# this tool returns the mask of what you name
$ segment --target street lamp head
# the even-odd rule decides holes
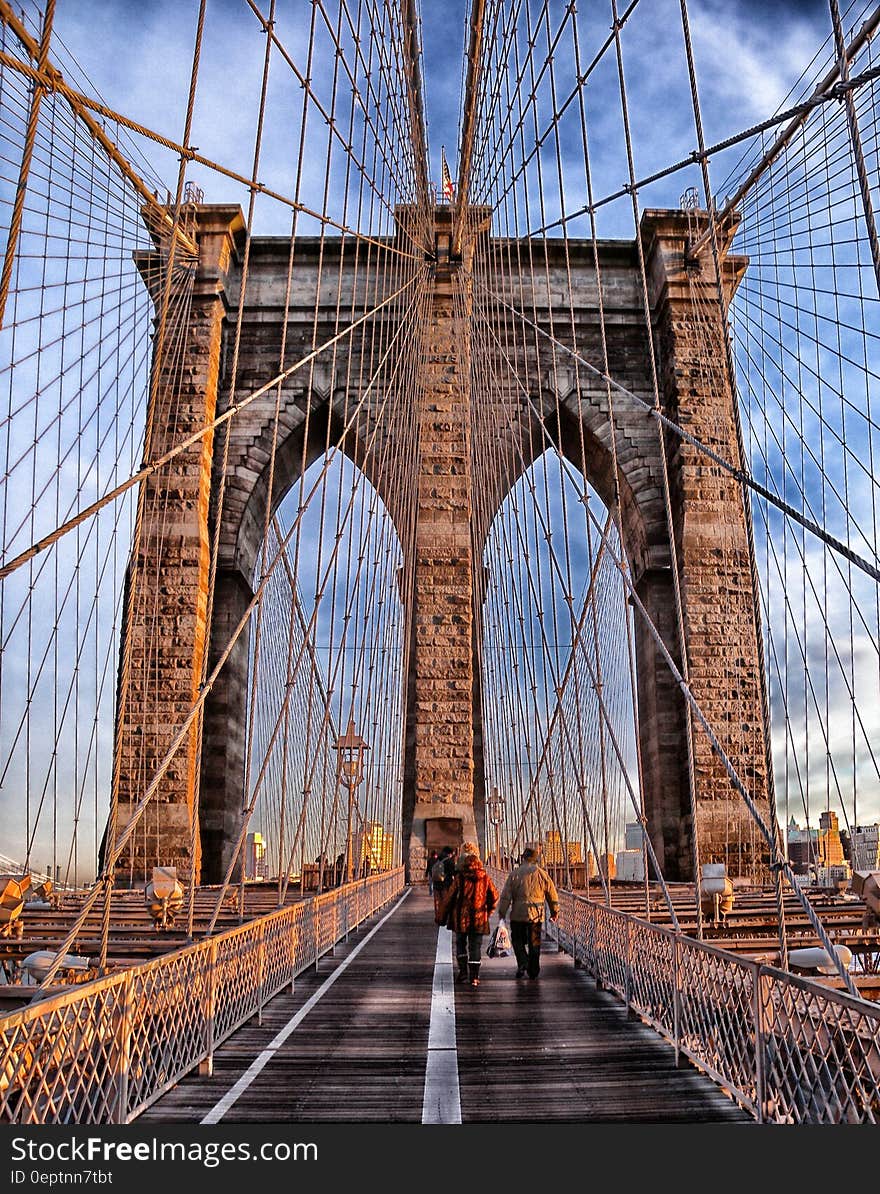
[[[487,801],[487,809],[490,821],[495,829],[495,865],[500,867],[501,863],[500,834],[500,826],[504,820],[505,801],[498,788],[493,786],[491,794],[491,799]]]
[[[355,730],[353,719],[349,719],[348,726],[345,735],[339,737],[336,742],[335,747],[338,753],[338,774],[341,782],[351,790],[363,780],[363,768],[365,752],[371,748]]]
[[[505,800],[497,788],[492,788],[492,798],[486,802],[490,821],[493,825],[499,825],[504,819]]]

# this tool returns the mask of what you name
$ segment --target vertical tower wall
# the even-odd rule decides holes
[[[427,846],[480,839],[482,832],[482,793],[475,793],[476,686],[473,587],[474,566],[471,524],[470,382],[468,363],[460,357],[465,339],[455,325],[465,298],[459,289],[459,275],[442,262],[435,268],[430,316],[423,338],[424,385],[420,396],[418,502],[411,584],[410,648],[404,782],[404,842],[410,842],[406,858],[413,876],[422,875]],[[451,209],[439,208],[436,213],[438,242],[448,243]]]
[[[206,646],[210,556],[208,530],[213,434],[207,433],[141,484],[142,524],[129,567],[126,604],[127,652],[123,650],[119,673],[124,698],[117,731],[119,803],[116,829],[121,833],[198,697]],[[235,266],[236,238],[244,229],[239,208],[198,208],[195,231],[199,248],[199,258],[185,325],[178,325],[180,307],[185,305],[184,283],[173,277],[163,348],[155,362],[145,459],[155,459],[215,419],[226,309],[224,295],[226,274]],[[175,865],[183,873],[201,873],[200,836],[196,834],[194,856],[191,850],[191,816],[196,793],[197,733],[196,725],[165,771],[159,790],[145,810],[119,863],[120,878],[150,879],[153,865]],[[160,309],[165,273],[161,257],[167,249],[159,243],[155,252],[141,256],[138,264]]]
[[[769,824],[769,795],[759,639],[761,631],[753,589],[746,513],[739,481],[699,449],[669,430],[666,437],[690,689],[751,797]],[[658,354],[663,408],[681,427],[736,468],[742,467],[737,427],[738,413],[727,365],[725,334],[712,255],[707,249],[697,261],[687,257],[690,233],[704,230],[705,216],[688,221],[681,213],[647,212],[642,225],[649,272],[649,291]],[[702,862],[725,861],[732,876],[766,877],[767,849],[751,816],[702,728],[695,723],[692,734],[699,856]],[[746,269],[747,261],[727,254],[733,228],[721,246],[722,290],[728,302]],[[691,875],[690,841],[679,842],[678,873]],[[678,637],[674,606],[663,616]],[[671,868],[669,833],[663,845]]]

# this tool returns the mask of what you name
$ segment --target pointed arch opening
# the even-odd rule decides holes
[[[592,486],[578,490],[568,465],[552,449],[539,456],[514,484],[492,522],[483,551],[482,675],[487,806],[492,833],[491,848],[502,864],[517,857],[527,844],[541,843],[545,861],[566,885],[603,884],[612,877],[642,879],[646,871],[640,819],[643,815],[638,749],[636,668],[632,616],[617,561],[625,560],[615,525]]]
[[[223,732],[239,740],[228,753],[245,782],[240,801],[212,782],[208,757],[202,779],[202,837],[208,871],[237,865],[229,852],[239,838],[245,878],[276,881],[281,892],[293,883],[311,891],[389,868],[400,859],[402,701],[405,654],[404,616],[400,590],[401,543],[389,511],[365,473],[338,448],[329,448],[292,482],[269,518],[267,534],[255,555],[250,587],[256,592],[268,574],[242,657],[232,667],[224,705]],[[350,728],[362,742],[357,771],[346,772],[339,744]],[[237,835],[229,831],[236,820],[242,825]],[[240,716],[229,717],[232,704]]]

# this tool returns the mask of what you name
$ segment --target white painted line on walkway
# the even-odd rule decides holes
[[[375,934],[397,910],[410,893],[411,888],[407,888],[401,897],[309,998],[306,1002],[279,1031],[266,1048],[254,1060],[248,1069],[206,1115],[199,1121],[204,1124],[213,1124],[219,1122],[227,1112],[248,1088],[293,1032]]]
[[[432,991],[432,998],[422,1119],[422,1124],[458,1124],[462,1123],[457,1055],[452,947],[453,934],[443,927],[439,927]]]

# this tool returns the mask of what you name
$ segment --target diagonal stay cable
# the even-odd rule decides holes
[[[637,609],[679,688],[706,734],[712,748],[725,770],[734,788],[743,799],[759,831],[769,847],[772,868],[782,872],[802,906],[815,932],[842,979],[848,992],[856,999],[862,998],[828,936],[827,931],[798,883],[789,863],[780,853],[779,844],[744,785],[687,683],[675,663],[660,633],[640,598],[624,562],[618,556],[604,529],[589,505],[584,504],[588,515],[593,523],[608,555],[620,573],[633,605]],[[578,475],[573,475],[574,471],[556,444],[543,416],[529,395],[527,400],[550,443],[555,446],[563,468],[577,487],[583,479]]]
[[[166,772],[197,718],[237,642],[262,599],[274,570],[303,519],[312,496],[320,486],[329,466],[328,462],[324,466],[265,571],[256,590],[233,630],[211,673],[200,687],[199,695],[175,734],[151,781],[138,801],[126,826],[107,853],[102,881],[97,882],[85,900],[75,921],[61,945],[41,984],[35,989],[34,998],[43,992],[51,982],[60,965],[65,954],[76,939],[89,912],[112,875],[115,863],[124,850],[144,812],[155,795]],[[340,434],[340,442],[348,433],[364,401],[364,395]]]
[[[282,704],[269,740],[264,760],[244,808],[242,822],[218,896],[207,933],[213,932],[226,890],[230,882],[266,772],[270,756],[282,724],[283,717],[293,695],[293,685],[287,685]],[[341,521],[337,525],[337,531],[329,559],[326,564],[314,607],[305,630],[293,669],[296,674],[311,642],[318,622],[321,596],[333,572],[335,561],[339,553],[344,530],[355,509],[355,500],[361,481],[366,474],[362,473],[352,490]],[[359,407],[363,406],[364,401],[400,338],[408,331],[407,322],[402,320],[374,371],[373,378],[361,398]],[[382,426],[382,416],[390,396],[387,391],[365,449],[365,456],[369,456]],[[286,549],[293,532],[291,527],[275,556],[272,567],[281,558],[286,559]],[[339,662],[338,656],[327,690],[334,691]],[[347,616],[344,620],[343,642],[348,633],[351,619]],[[338,440],[340,445],[343,441],[351,425],[351,421]],[[401,365],[397,363],[391,381]]]
[[[774,494],[744,470],[732,464],[659,410],[655,409],[644,399],[617,381],[577,352],[554,337],[520,311],[493,292],[475,277],[475,282],[490,294],[494,301],[508,309],[534,330],[575,359],[595,376],[607,382],[618,392],[633,400],[674,433],[707,456],[736,479],[741,484],[746,486],[787,515],[875,580],[880,582],[880,568],[854,551],[815,522]],[[5,574],[0,569],[0,579]]]
[[[781,854],[775,837],[737,773],[690,689],[684,680],[656,627],[638,595],[635,587],[627,575],[625,567],[603,535],[610,556],[624,578],[633,604],[639,612],[683,695],[688,702],[735,789],[744,801],[770,851],[772,869],[781,871],[801,904],[829,959],[835,966],[849,994],[858,999],[863,999],[832,943],[823,924],[799,884],[789,863]],[[598,532],[602,534],[601,526],[592,511],[588,512]]]
[[[160,457],[151,462],[75,516],[33,544],[6,564],[0,566],[0,581],[97,513],[135,485],[148,478],[202,438],[224,424],[262,395],[300,370],[333,345],[347,336],[413,286],[420,279],[413,277],[396,291],[345,328],[217,416]]]
[[[573,626],[572,653],[579,645],[596,692],[598,707],[620,766],[622,776],[637,818],[641,821],[641,809],[628,773],[625,758],[595,671],[587,650],[582,641],[582,625]],[[531,407],[536,416],[543,440],[554,450],[564,471],[570,474],[572,469],[546,425],[546,420],[519,379],[514,379],[524,399]],[[650,839],[646,838],[645,843],[649,851],[655,872],[659,877],[674,923],[676,918],[671,896],[667,889],[664,876]],[[570,732],[564,714],[560,723],[572,758],[576,760],[576,753],[570,739]],[[555,551],[550,547],[549,560],[563,585],[564,580]],[[595,515],[585,500],[584,507],[591,521],[597,525]],[[578,482],[585,480],[579,473],[577,482],[572,479],[583,501],[583,493]],[[527,573],[529,586],[537,600],[531,575]],[[540,625],[540,631],[546,651],[547,646],[544,628]],[[554,689],[561,692],[558,677],[554,676]],[[544,518],[539,517],[546,537],[547,528]],[[603,533],[601,543],[607,547],[607,536]],[[616,555],[611,553],[615,564],[620,568]],[[499,342],[499,348],[503,356],[508,356]],[[516,523],[517,534],[521,536],[521,528]]]
[[[734,788],[743,799],[759,831],[769,847],[772,867],[781,871],[801,904],[816,934],[841,977],[849,993],[855,998],[861,998],[848,972],[842,963],[828,936],[827,931],[800,887],[788,862],[780,854],[778,843],[728,757],[692,692],[675,663],[663,639],[642,602],[624,564],[615,551],[601,524],[588,504],[584,506],[596,529],[608,555],[619,571],[634,606],[639,612],[682,693],[707,736],[711,746],[725,770]],[[578,488],[583,480],[582,476],[573,476],[574,471],[562,454],[544,418],[529,395],[524,395],[549,442],[554,445],[563,468]]]
[[[816,95],[805,101],[702,150],[693,150],[688,156],[638,180],[635,184],[636,189],[642,189],[694,165],[699,165],[722,152],[773,128],[787,120],[804,118],[818,107],[838,101],[844,96],[880,79],[880,67],[873,67],[852,77],[845,83],[838,83],[828,92]],[[630,194],[632,188],[627,184],[530,231],[527,235],[533,237],[541,235],[588,215]],[[723,228],[735,209],[736,204],[729,200],[717,216],[718,227]],[[695,255],[706,246],[697,241],[691,250]],[[738,201],[744,197],[745,191]]]
[[[244,186],[263,196],[330,226],[350,237],[379,246],[387,252],[418,260],[419,252],[408,252],[391,243],[383,242],[335,220],[325,212],[320,212],[224,165],[202,155],[196,149],[181,144],[124,116],[113,109],[97,102],[67,86],[59,72],[55,70],[44,72],[5,52],[0,52],[0,65],[9,67],[28,77],[45,89],[62,95],[77,114],[83,118],[110,158],[146,202],[151,216],[164,225],[168,222],[164,210],[112,141],[89,114],[94,112],[125,128],[129,129],[178,154],[184,160],[195,163]],[[174,234],[190,252],[196,252],[196,247],[190,239],[178,231]],[[0,17],[4,5],[0,0]],[[100,138],[95,130],[101,131]]]

